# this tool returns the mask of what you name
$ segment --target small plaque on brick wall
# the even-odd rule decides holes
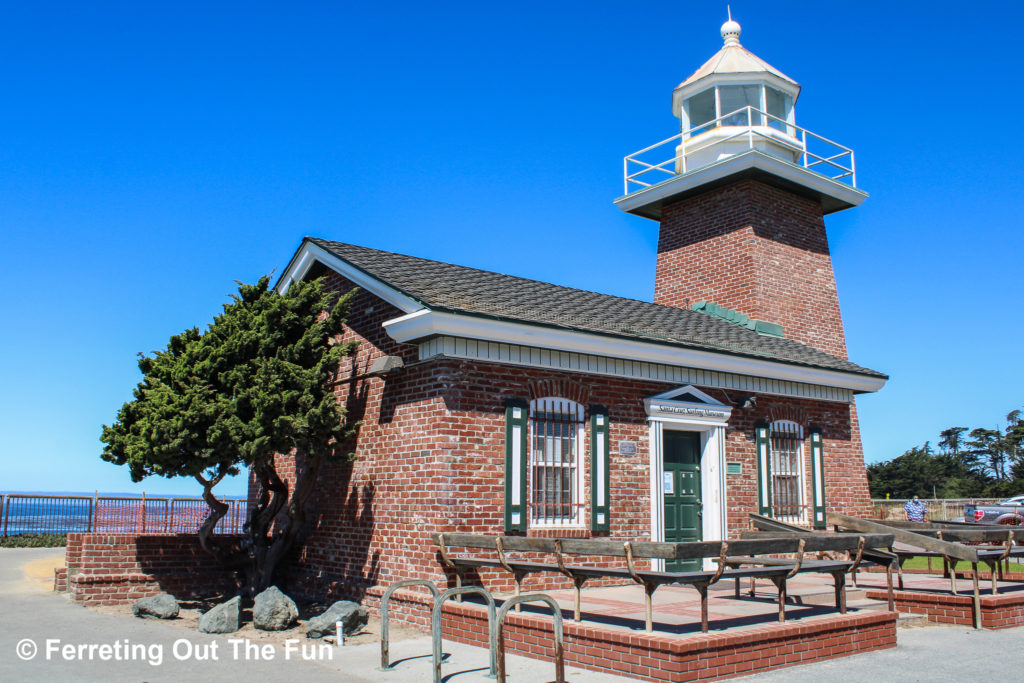
[[[637,452],[637,442],[633,441],[620,441],[618,451],[621,456],[636,456]]]

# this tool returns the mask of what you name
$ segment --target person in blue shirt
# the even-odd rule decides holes
[[[913,499],[907,502],[904,507],[907,521],[916,522],[924,522],[927,514],[927,506],[915,495]]]

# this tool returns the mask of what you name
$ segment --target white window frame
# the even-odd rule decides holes
[[[807,502],[806,483],[805,451],[804,446],[805,435],[803,427],[794,421],[788,420],[777,420],[770,423],[768,432],[769,455],[771,479],[769,486],[771,487],[772,517],[781,521],[796,524],[807,524],[809,519],[809,511]],[[794,515],[790,514],[782,515],[777,512],[775,478],[782,473],[777,472],[773,436],[776,431],[782,431],[795,434],[795,442],[797,446],[796,460],[797,466],[796,472],[786,472],[783,476],[796,476],[799,512]]]
[[[730,81],[717,83],[694,93],[684,99],[680,111],[681,128],[683,133],[687,133],[692,126],[689,114],[689,103],[691,99],[709,90],[714,89],[715,115],[715,120],[731,112],[722,110],[721,102],[720,87],[737,86],[759,86],[759,102],[756,108],[767,113],[767,89],[771,88],[790,100],[784,117],[785,123],[785,130],[778,131],[789,136],[795,136],[795,131],[790,127],[795,125],[795,97],[789,92],[781,88],[761,82],[753,81]],[[771,125],[767,120],[753,123],[757,126],[766,126]],[[707,132],[714,129],[708,129],[702,132]]]
[[[541,397],[530,401],[530,415],[528,437],[527,469],[528,477],[528,525],[532,528],[582,528],[585,524],[584,467],[583,454],[585,450],[584,407],[580,404],[570,400],[558,397]],[[539,517],[534,505],[534,468],[535,464],[534,431],[536,413],[546,406],[553,407],[559,411],[574,415],[577,425],[574,454],[572,464],[576,472],[573,483],[575,488],[576,500],[570,500],[570,516],[555,519]]]

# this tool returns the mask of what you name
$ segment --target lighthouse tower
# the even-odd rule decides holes
[[[654,302],[673,306],[697,308],[715,314],[749,316],[763,333],[781,335],[845,359],[846,345],[823,216],[859,205],[868,195],[857,187],[853,151],[796,124],[796,105],[801,89],[795,81],[744,48],[740,42],[741,26],[730,18],[721,28],[723,47],[673,91],[672,110],[681,123],[681,133],[625,158],[625,195],[615,201],[620,209],[660,222]]]

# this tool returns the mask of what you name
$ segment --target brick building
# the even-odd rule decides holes
[[[748,512],[759,512],[804,525],[822,526],[826,509],[867,516],[870,506],[854,397],[883,387],[887,376],[849,362],[824,222],[825,214],[856,206],[868,195],[856,188],[852,152],[795,125],[799,85],[740,46],[738,24],[723,25],[723,49],[674,91],[673,110],[683,123],[679,136],[627,158],[626,194],[615,202],[622,210],[661,223],[653,304],[315,238],[305,238],[277,285],[283,291],[293,281],[322,275],[339,291],[359,287],[345,335],[362,343],[343,368],[335,391],[353,419],[361,420],[354,464],[325,470],[314,502],[311,529],[298,552],[296,572],[306,590],[322,595],[325,586],[350,595],[406,578],[446,578],[430,534],[444,531],[685,541],[730,538],[746,527]],[[491,587],[506,588],[507,576],[483,575]]]

